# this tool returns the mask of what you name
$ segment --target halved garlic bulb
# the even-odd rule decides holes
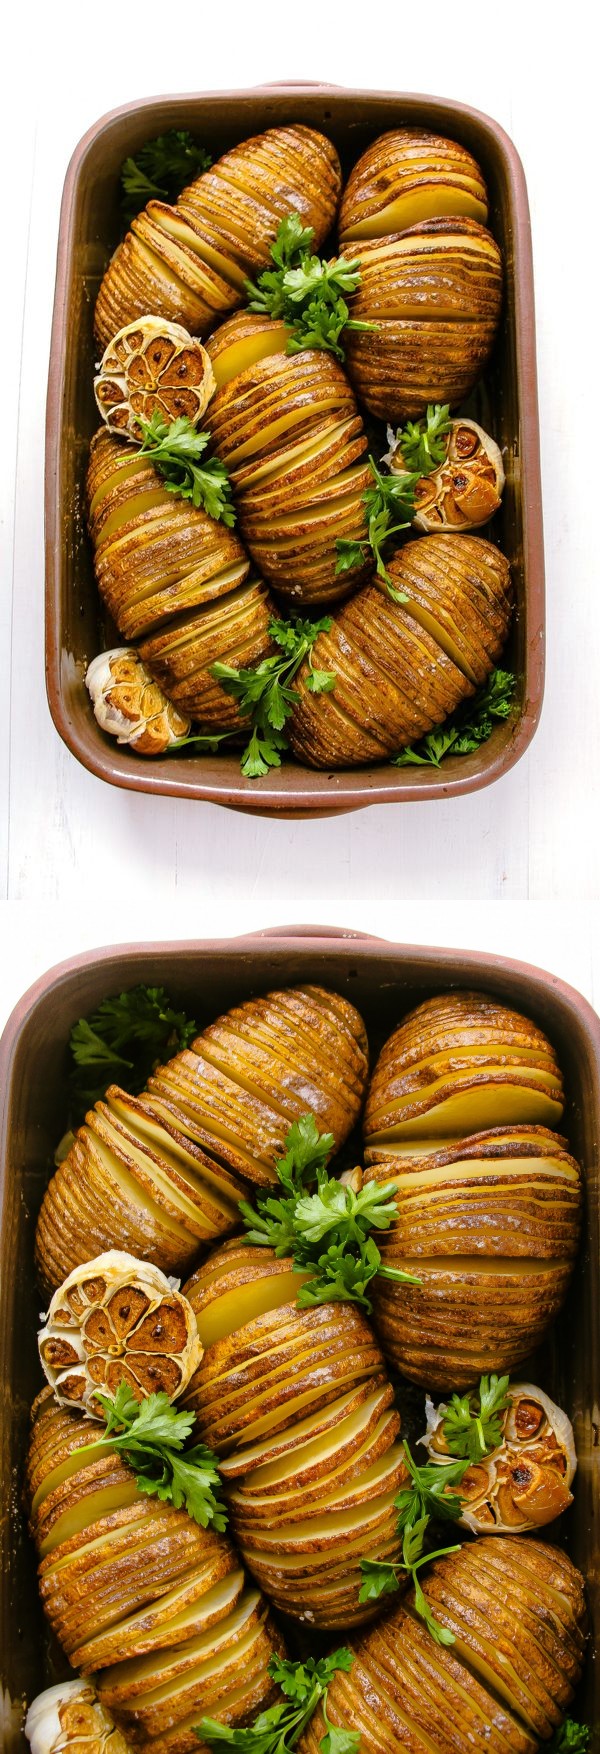
[[[95,1391],[113,1397],[123,1379],[138,1400],[153,1392],[165,1391],[173,1401],[183,1392],[204,1355],[190,1302],[178,1290],[179,1281],[167,1278],[159,1268],[118,1250],[111,1250],[74,1269],[53,1296],[38,1341],[42,1367],[60,1405],[79,1407],[93,1417],[104,1417]]]
[[[412,525],[426,532],[438,531],[457,532],[470,530],[488,522],[500,505],[505,479],[501,453],[497,444],[476,422],[466,419],[452,419],[446,438],[446,457],[436,470],[420,479],[415,485],[415,514]],[[389,426],[387,433],[390,448],[384,459],[394,473],[408,473],[397,436]]]
[[[62,1682],[43,1691],[31,1702],[23,1728],[31,1746],[31,1754],[61,1754],[72,1749],[74,1754],[128,1754],[129,1745],[115,1724],[110,1714],[99,1701],[93,1686],[89,1681],[77,1679]]]
[[[169,423],[183,416],[198,424],[216,387],[210,357],[200,341],[192,337],[183,326],[152,315],[146,315],[120,329],[106,348],[94,379],[94,392],[99,411],[110,430],[142,441],[138,416],[149,422],[156,412]]]
[[[141,754],[158,756],[188,733],[191,723],[168,699],[136,652],[135,648],[123,647],[109,650],[98,655],[89,665],[85,680],[91,698],[96,719],[102,730],[115,737],[120,744],[127,744]]]
[[[503,1415],[501,1441],[493,1452],[468,1467],[457,1490],[466,1502],[459,1521],[473,1532],[489,1534],[518,1533],[541,1527],[561,1514],[572,1503],[571,1483],[576,1472],[577,1462],[573,1431],[567,1415],[539,1388],[528,1383],[510,1384],[507,1406]],[[421,1441],[433,1462],[447,1463],[450,1458],[443,1427],[446,1404],[441,1402],[437,1410],[428,1396],[426,1402],[427,1430]]]

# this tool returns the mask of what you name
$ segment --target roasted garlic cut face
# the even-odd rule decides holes
[[[64,1754],[72,1750],[74,1754],[127,1754],[128,1745],[109,1713],[100,1703],[91,1682],[84,1680],[73,1680],[60,1683],[43,1691],[31,1702],[23,1728],[33,1754]]]
[[[60,1405],[79,1407],[93,1417],[104,1417],[95,1391],[113,1397],[123,1379],[138,1400],[153,1392],[166,1392],[173,1401],[183,1392],[204,1355],[192,1306],[177,1289],[178,1281],[167,1278],[159,1268],[114,1248],[73,1270],[52,1297],[46,1320],[38,1335],[39,1352],[45,1374]]]
[[[460,1522],[474,1533],[514,1534],[541,1527],[561,1514],[573,1502],[570,1487],[576,1471],[577,1461],[572,1427],[567,1415],[540,1389],[530,1383],[517,1383],[509,1387],[499,1443],[491,1453],[467,1468],[460,1485],[460,1495],[466,1501]],[[427,1396],[427,1432],[421,1440],[431,1461],[443,1464],[450,1459],[444,1423],[447,1408],[444,1402],[436,1408]]]
[[[115,737],[119,744],[127,744],[141,754],[159,756],[189,732],[191,721],[170,702],[134,649],[125,647],[112,649],[96,656],[86,671],[85,681],[91,698],[96,719],[102,730]]]
[[[202,418],[215,387],[215,381],[209,356],[199,340],[193,338],[184,327],[153,315],[147,315],[121,329],[106,348],[94,380],[94,391],[98,409],[110,430],[141,441],[139,418],[150,421],[157,412],[167,423],[184,416],[196,425]]]
[[[446,438],[446,457],[437,469],[419,479],[414,488],[415,512],[412,525],[428,533],[443,530],[448,532],[469,531],[488,522],[500,506],[505,480],[501,452],[495,441],[476,422],[466,419],[454,419]],[[403,474],[408,472],[397,437],[388,426],[389,451],[385,459],[393,473]]]

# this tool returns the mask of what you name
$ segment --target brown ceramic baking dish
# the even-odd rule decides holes
[[[67,175],[61,212],[47,412],[46,529],[46,664],[49,705],[56,728],[75,756],[98,777],[133,790],[209,800],[248,811],[314,815],[349,811],[369,804],[445,797],[479,788],[506,773],[530,743],[541,709],[544,667],[544,587],[531,238],[526,186],[520,159],[504,131],[485,115],[451,101],[426,97],[288,85],[251,91],[143,100],[110,113],[95,124],[76,147]],[[98,422],[92,391],[92,315],[99,279],[120,234],[118,195],[121,162],[144,141],[170,126],[189,127],[216,155],[249,134],[298,119],[321,128],[335,140],[346,171],[376,134],[398,124],[422,124],[461,140],[479,159],[491,191],[491,223],[506,262],[506,292],[501,330],[491,369],[471,411],[487,420],[504,451],[508,484],[497,535],[514,568],[518,609],[507,661],[519,676],[515,717],[496,727],[490,740],[471,756],[446,759],[442,770],[384,765],[337,772],[313,771],[290,760],[259,782],[242,778],[237,753],[202,756],[191,752],[149,761],[120,748],[97,727],[83,684],[85,666],[97,651],[115,642],[115,629],[102,621],[83,518],[82,495],[89,439]]]
[[[116,946],[81,955],[48,971],[24,996],[13,1013],[0,1044],[0,1085],[4,1098],[0,1167],[2,1282],[0,1314],[0,1377],[4,1412],[2,1450],[3,1555],[0,1577],[0,1643],[3,1654],[3,1683],[14,1706],[15,1742],[18,1746],[19,1701],[30,1698],[65,1669],[64,1660],[48,1644],[38,1600],[32,1551],[19,1512],[19,1479],[26,1438],[29,1404],[41,1384],[35,1339],[39,1306],[32,1275],[34,1225],[56,1143],[63,1131],[65,1046],[73,1022],[107,995],[140,981],[164,983],[202,1026],[231,1003],[281,984],[315,979],[346,994],[364,1014],[373,1050],[414,1001],[446,987],[479,986],[526,1011],[547,1031],[558,1052],[565,1073],[569,1106],[565,1127],[586,1173],[588,1193],[586,1236],[568,1302],[552,1338],[530,1369],[574,1420],[579,1463],[574,1504],[555,1530],[587,1577],[593,1630],[600,1633],[600,1329],[599,1325],[600,1021],[579,993],[543,971],[518,962],[479,953],[396,945],[346,932],[298,927],[230,941]],[[590,1660],[585,1690],[576,1712],[588,1722],[600,1721],[600,1673]]]

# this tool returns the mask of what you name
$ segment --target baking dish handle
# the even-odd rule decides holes
[[[325,92],[332,91],[340,92],[349,89],[330,82],[291,79],[287,80],[268,81],[264,85],[254,86],[253,90],[276,90],[280,89],[293,90],[309,90]]]
[[[243,934],[240,941],[247,937],[255,939],[266,939],[313,938],[375,943],[384,941],[375,935],[347,928],[314,924],[296,924],[288,926],[284,925],[266,928],[253,933]]]

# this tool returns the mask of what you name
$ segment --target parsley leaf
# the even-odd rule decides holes
[[[402,1559],[396,1566],[361,1559],[361,1570],[365,1580],[359,1593],[359,1602],[377,1601],[382,1595],[395,1592],[399,1588],[402,1574],[408,1575],[413,1582],[415,1610],[423,1620],[436,1643],[448,1646],[455,1642],[454,1634],[436,1620],[424,1594],[418,1575],[420,1567],[438,1558],[460,1551],[457,1545],[432,1552],[423,1551],[425,1534],[430,1520],[426,1514],[418,1520],[404,1525]]]
[[[407,765],[431,765],[438,767],[447,754],[468,755],[491,736],[495,721],[507,719],[510,715],[516,683],[515,674],[494,668],[486,682],[469,701],[464,702],[444,721],[414,744],[410,744],[391,759],[391,764],[400,767]]]
[[[455,1393],[443,1411],[442,1428],[449,1452],[454,1456],[467,1458],[468,1462],[477,1462],[495,1449],[501,1440],[504,1422],[502,1416],[508,1405],[509,1376],[481,1376],[478,1394],[474,1391],[461,1397]]]
[[[88,1108],[102,1098],[111,1083],[126,1076],[127,1090],[134,1095],[142,1090],[156,1065],[189,1045],[197,1033],[197,1024],[183,1012],[174,1008],[164,988],[140,985],[102,1000],[97,1009],[74,1025],[69,1038],[69,1048],[74,1065],[69,1078],[71,1117],[73,1126],[77,1126]]]
[[[408,421],[404,427],[399,429],[393,439],[393,449],[400,452],[407,470],[416,471],[418,477],[427,476],[443,464],[447,456],[448,435],[451,430],[450,405],[429,404],[425,416],[416,422]]]
[[[310,252],[315,230],[303,226],[298,214],[292,211],[281,223],[270,254],[276,267],[265,269],[256,282],[246,281],[250,310],[284,321],[290,331],[286,351],[291,354],[307,348],[330,351],[343,363],[345,356],[340,338],[344,329],[371,330],[378,325],[351,319],[345,294],[354,292],[360,283],[360,264],[358,259],[348,260],[342,256],[325,261]]]
[[[366,489],[363,498],[367,520],[367,538],[361,543],[339,538],[336,543],[337,555],[336,573],[344,572],[364,563],[370,549],[375,559],[377,575],[385,582],[390,596],[402,604],[409,600],[407,595],[396,590],[386,567],[382,551],[393,536],[411,525],[414,514],[414,488],[419,478],[418,474],[382,474],[372,454],[369,454],[369,463],[375,486]]]
[[[401,1489],[395,1501],[399,1512],[398,1525],[401,1530],[420,1521],[424,1516],[441,1520],[458,1520],[462,1511],[462,1500],[459,1494],[448,1492],[447,1488],[460,1484],[468,1465],[467,1459],[447,1464],[432,1463],[420,1465],[414,1462],[408,1443],[404,1442],[404,1451],[411,1482],[409,1487]]]
[[[188,1411],[176,1411],[164,1390],[137,1401],[126,1382],[122,1380],[113,1399],[95,1391],[105,1417],[105,1436],[79,1449],[78,1457],[97,1454],[107,1447],[120,1455],[133,1471],[139,1490],[185,1510],[199,1525],[223,1532],[227,1525],[227,1512],[218,1492],[220,1481],[216,1457],[205,1445],[199,1444],[182,1452],[195,1422],[195,1415]]]
[[[207,150],[186,130],[172,129],[144,143],[135,155],[125,159],[121,169],[121,208],[127,224],[152,199],[171,201],[179,194],[185,185],[211,166],[212,159]]]
[[[329,1176],[323,1162],[334,1146],[333,1135],[319,1136],[314,1116],[308,1114],[295,1123],[286,1139],[287,1153],[275,1166],[286,1196],[259,1198],[255,1207],[241,1201],[239,1210],[252,1244],[271,1247],[279,1258],[291,1254],[296,1270],[313,1275],[299,1289],[297,1304],[301,1307],[332,1301],[352,1301],[371,1312],[367,1288],[375,1273],[401,1282],[420,1283],[412,1276],[384,1265],[370,1229],[387,1229],[395,1216],[394,1185],[365,1184],[358,1192]],[[317,1192],[305,1193],[305,1180],[316,1173]]]
[[[178,496],[189,499],[196,508],[202,507],[210,517],[233,528],[236,516],[228,473],[224,465],[215,458],[209,459],[201,467],[199,461],[211,439],[209,431],[199,432],[189,417],[183,416],[171,422],[164,420],[156,409],[149,423],[138,416],[137,421],[143,436],[140,453],[146,455],[165,482],[167,490]]]
[[[569,1717],[555,1733],[551,1742],[547,1744],[547,1754],[571,1754],[584,1754],[590,1745],[591,1731],[589,1727],[579,1723]]]
[[[335,673],[312,668],[312,647],[320,632],[329,631],[333,622],[329,615],[315,622],[296,618],[290,621],[270,621],[269,634],[282,651],[264,659],[253,669],[236,667],[217,661],[211,667],[211,673],[237,701],[242,714],[250,716],[252,723],[250,739],[241,759],[241,772],[251,778],[262,777],[272,767],[279,767],[288,743],[285,727],[299,696],[291,684],[304,660],[308,656],[309,670],[306,686],[314,693],[329,691],[335,687]]]
[[[328,1688],[336,1671],[349,1672],[355,1657],[347,1647],[342,1647],[325,1658],[294,1662],[272,1656],[268,1665],[269,1672],[284,1694],[284,1699],[259,1714],[251,1725],[233,1728],[205,1716],[195,1728],[197,1738],[211,1747],[220,1748],[225,1744],[246,1754],[290,1754],[320,1701],[327,1731],[320,1743],[321,1754],[354,1754],[360,1743],[360,1734],[330,1724],[326,1712]]]

